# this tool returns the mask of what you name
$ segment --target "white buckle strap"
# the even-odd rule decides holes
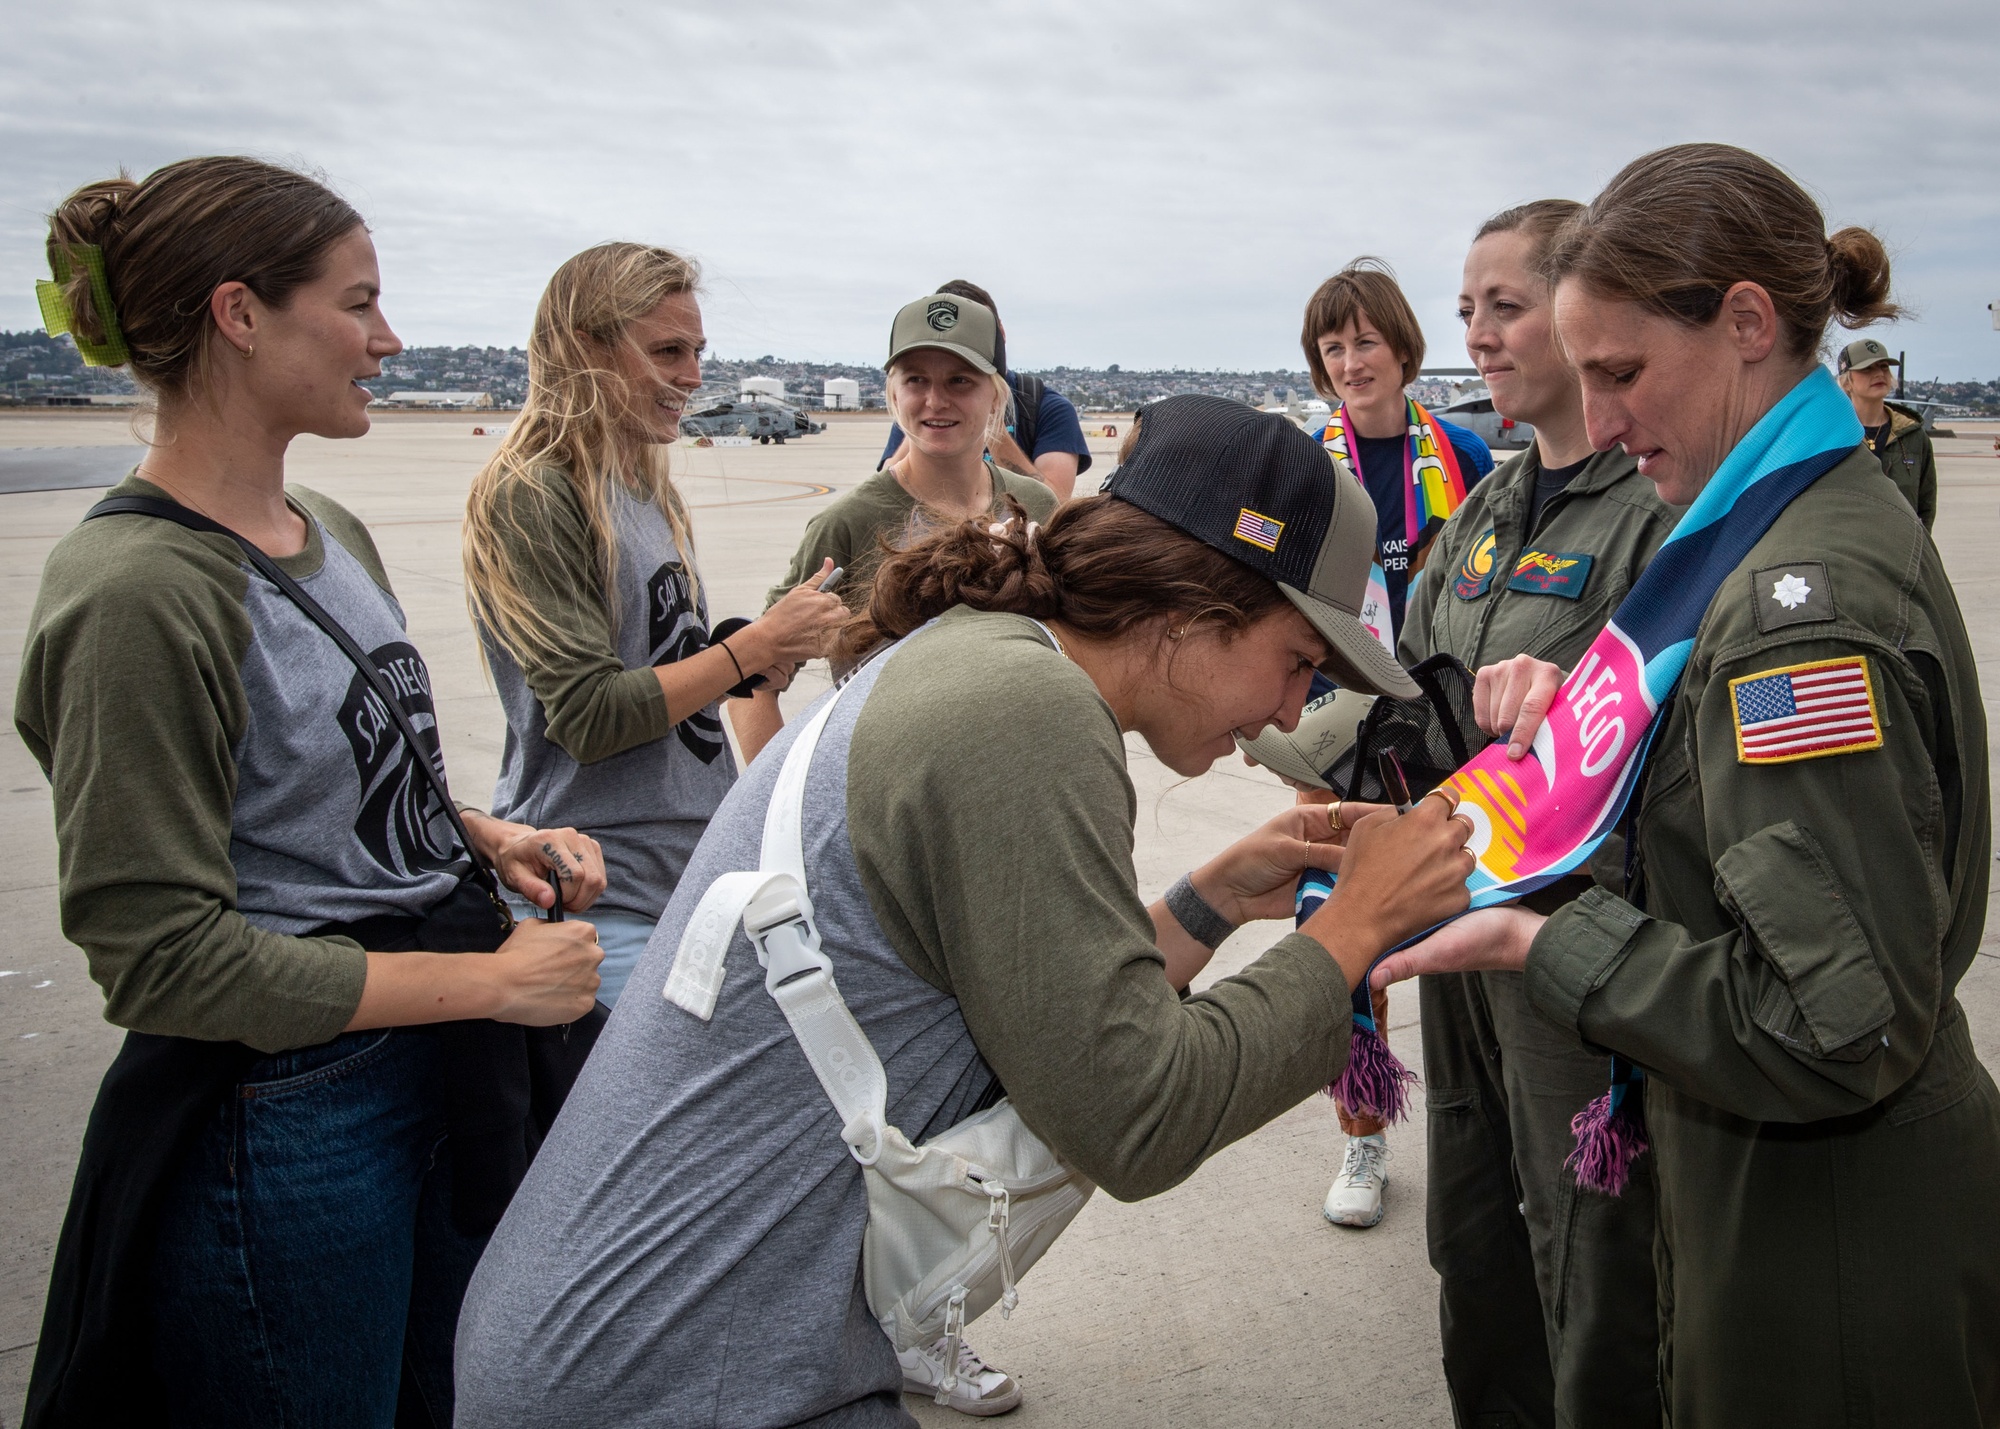
[[[724,959],[738,925],[750,940],[766,972],[765,987],[787,1019],[813,1071],[841,1119],[843,1139],[859,1163],[872,1166],[882,1152],[888,1082],[878,1056],[842,999],[821,942],[805,880],[802,822],[807,775],[821,735],[845,688],[800,729],[779,771],[767,810],[758,871],[723,874],[708,888],[689,921],[662,995],[704,1021],[711,1020],[724,978]]]
[[[807,930],[795,939],[782,937],[781,980],[803,970],[810,957],[799,963],[794,956],[808,943],[817,957],[818,939],[805,889],[801,827],[804,789],[810,762],[826,723],[839,699],[837,695],[800,729],[780,771],[767,814],[758,870],[723,874],[710,885],[687,924],[663,993],[665,999],[703,1021],[711,1020],[724,981],[726,952],[741,925],[768,969],[771,960],[759,932],[770,933],[789,921],[777,915],[778,901],[766,909],[761,895],[782,877],[795,891],[797,908]],[[745,915],[754,903],[764,910],[761,929],[748,926]]]

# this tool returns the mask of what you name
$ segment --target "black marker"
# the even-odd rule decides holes
[[[1378,771],[1387,797],[1395,807],[1399,815],[1409,813],[1413,807],[1408,784],[1394,751],[1384,751],[1378,757]]]
[[[554,895],[553,903],[550,908],[544,915],[544,922],[564,922],[564,906],[561,870],[559,866],[549,870],[548,879]]]

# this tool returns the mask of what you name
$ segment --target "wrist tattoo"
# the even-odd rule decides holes
[[[1236,926],[1214,909],[1193,885],[1190,876],[1184,875],[1168,889],[1164,899],[1167,909],[1184,930],[1199,943],[1212,950],[1236,930]]]

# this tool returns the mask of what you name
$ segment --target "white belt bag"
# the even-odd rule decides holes
[[[766,984],[841,1120],[843,1139],[864,1170],[869,1210],[863,1253],[864,1284],[870,1307],[899,1352],[949,1336],[940,1403],[957,1387],[958,1343],[965,1324],[998,1302],[1004,1318],[1017,1304],[1016,1279],[1043,1254],[1086,1202],[1095,1186],[1060,1161],[1004,1100],[917,1147],[886,1119],[887,1079],[879,1057],[842,998],[820,939],[806,885],[801,830],[807,771],[824,726],[841,697],[835,696],[801,729],[782,766],[766,816],[758,871],[723,874],[705,892],[684,932],[663,996],[705,1022],[712,1017],[724,977],[724,957],[737,927],[743,927],[767,972]]]

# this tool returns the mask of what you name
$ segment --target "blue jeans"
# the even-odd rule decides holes
[[[256,1426],[373,1426],[452,1421],[452,1343],[460,1301],[484,1241],[458,1233],[450,1218],[450,1160],[432,1086],[437,1044],[421,1031],[369,1031],[259,1060],[216,1115],[166,1193],[153,1269],[156,1369],[165,1383],[174,1424],[223,1429]]]
[[[604,957],[599,969],[601,984],[596,999],[607,1007],[614,1007],[659,920],[620,910],[592,908],[570,916],[594,924]],[[518,922],[541,918],[541,912],[524,901],[510,895],[507,899]],[[653,988],[652,995],[658,997],[663,989]]]

